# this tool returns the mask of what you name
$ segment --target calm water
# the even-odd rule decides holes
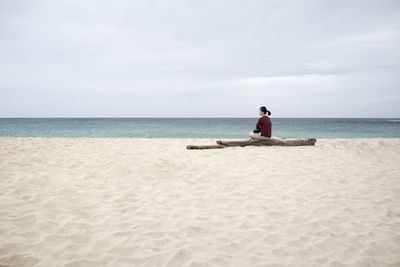
[[[41,118],[29,119],[23,118],[13,119],[0,118],[0,136],[39,137],[128,137],[167,138],[246,138],[249,132],[254,129],[257,118]],[[318,138],[374,138],[378,137],[389,138],[400,138],[400,119],[359,119],[287,118],[272,118],[273,128],[273,135],[285,138],[313,137]]]

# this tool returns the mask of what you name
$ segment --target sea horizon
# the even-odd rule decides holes
[[[72,117],[66,116],[52,117],[40,116],[35,117],[0,117],[0,119],[126,119],[158,119],[167,118],[178,119],[183,118],[181,119],[193,118],[198,119],[196,118],[203,119],[201,118],[210,119],[214,118],[218,119],[222,118],[245,119],[258,118],[257,116],[249,117],[240,117],[234,116],[230,117],[220,116],[206,116],[202,117],[198,116],[192,116],[182,117],[184,116],[176,117],[172,116],[166,117],[156,116],[152,117],[148,116],[134,116],[130,117],[118,116],[70,116]],[[400,117],[275,117],[277,116],[272,117],[270,116],[271,119],[396,119],[400,120]]]
[[[247,138],[249,134],[255,127],[258,117],[18,117],[13,118],[0,118],[0,136],[5,137],[102,137],[159,138]],[[288,138],[400,138],[400,118],[303,118],[271,117],[273,128],[272,133],[273,137]]]

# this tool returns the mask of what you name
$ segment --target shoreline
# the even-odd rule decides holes
[[[165,118],[158,118],[148,119],[144,118],[108,119],[90,119],[86,118],[76,119],[12,119],[0,121],[0,135],[20,137],[55,137],[78,138],[82,137],[117,138],[214,138],[220,139],[224,137],[235,139],[247,138],[249,132],[253,131],[258,118],[205,118],[201,119]],[[400,124],[397,119],[383,118],[279,118],[272,117],[272,134],[284,138],[356,138],[400,138]]]

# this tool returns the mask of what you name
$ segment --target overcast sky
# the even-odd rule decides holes
[[[400,0],[353,1],[310,1],[200,0],[121,1],[77,0],[56,1],[52,0],[0,0],[0,117],[256,117],[259,106],[264,105],[271,110],[273,117],[400,117]]]

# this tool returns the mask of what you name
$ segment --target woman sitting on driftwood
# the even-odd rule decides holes
[[[261,106],[259,110],[259,115],[261,116],[258,121],[256,125],[256,130],[255,130],[249,134],[250,138],[256,140],[262,140],[271,139],[272,125],[270,118],[267,116],[271,115],[271,113],[265,106]]]
[[[256,125],[257,129],[249,134],[250,138],[249,140],[228,141],[216,140],[217,145],[188,145],[186,149],[219,149],[227,147],[234,147],[257,146],[314,146],[317,140],[315,138],[301,139],[291,139],[271,138],[272,124],[270,118],[268,117],[272,113],[264,106],[262,106],[259,113],[260,117]]]

